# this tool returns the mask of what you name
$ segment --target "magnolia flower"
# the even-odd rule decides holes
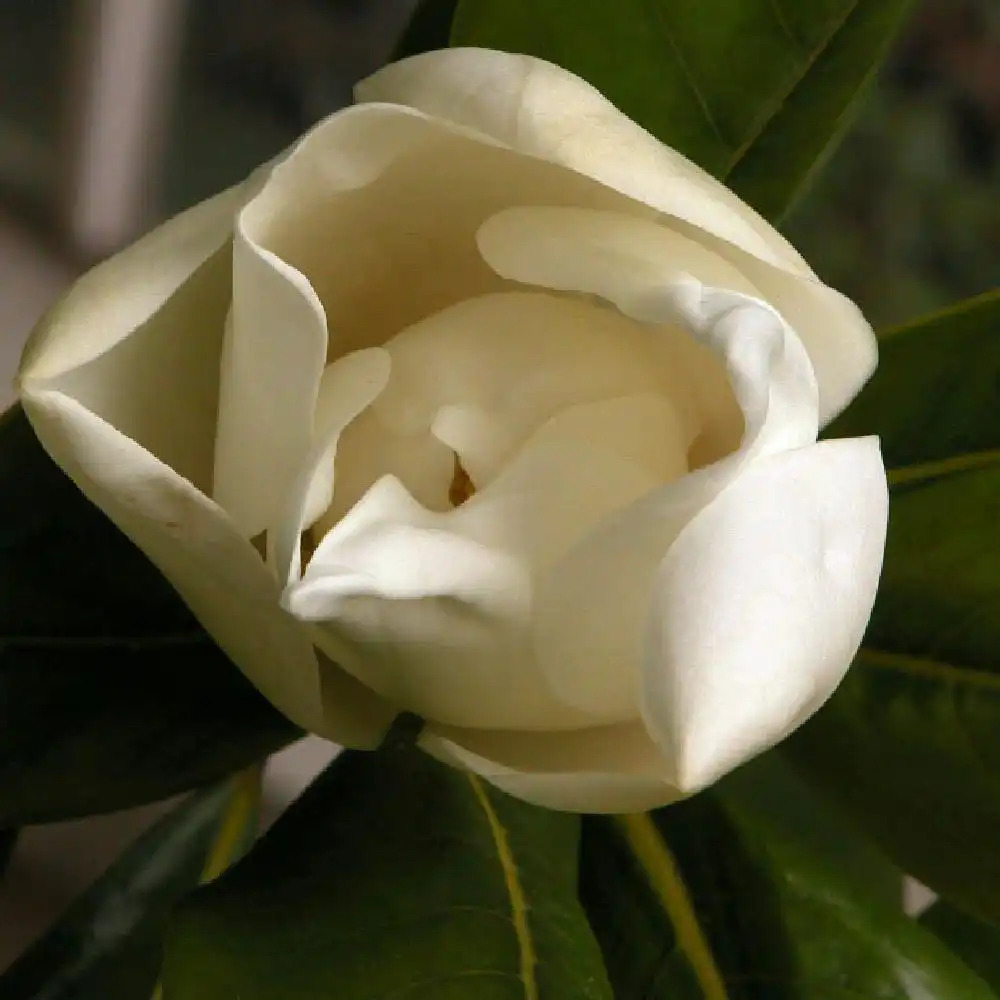
[[[856,652],[873,603],[886,532],[887,486],[876,438],[817,442],[818,428],[845,406],[875,367],[875,339],[856,307],[819,281],[793,247],[731,192],[622,115],[585,81],[537,59],[483,50],[448,50],[391,65],[358,86],[358,104],[321,122],[279,161],[164,225],[82,278],[40,324],[26,350],[19,378],[24,406],[45,448],[82,489],[157,565],[230,657],[278,708],[307,729],[353,747],[374,747],[401,709],[424,717],[423,748],[528,800],[563,809],[606,811],[654,807],[695,791],[787,735],[831,695]]]

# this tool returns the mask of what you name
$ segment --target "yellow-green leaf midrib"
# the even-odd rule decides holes
[[[723,978],[702,928],[676,859],[650,815],[645,813],[616,816],[614,821],[627,845],[646,876],[650,886],[667,915],[676,936],[677,946],[688,962],[705,1000],[729,1000],[728,992]]]
[[[484,813],[494,844],[511,906],[511,918],[517,939],[520,960],[519,977],[524,987],[525,1000],[540,1000],[536,971],[537,963],[537,953],[528,917],[529,906],[507,832],[497,813],[481,780],[475,775],[469,774],[468,778],[477,801]]]

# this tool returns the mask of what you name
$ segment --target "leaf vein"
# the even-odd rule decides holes
[[[528,918],[528,905],[510,843],[507,831],[501,822],[480,779],[475,775],[469,773],[468,777],[476,798],[484,813],[496,846],[497,854],[510,899],[512,918],[519,946],[520,960],[520,977],[524,986],[525,1000],[539,1000],[536,970],[537,959]]]
[[[648,814],[642,813],[614,817],[626,842],[647,876],[648,880],[671,921],[680,950],[685,955],[706,1000],[728,1000],[728,993],[721,973],[700,925],[692,902],[673,855],[661,834]]]
[[[730,151],[734,149],[734,142],[725,137],[707,99],[696,79],[692,70],[680,48],[672,28],[665,18],[664,5],[653,0],[644,0],[651,19],[659,24],[662,33],[666,39],[677,63],[711,130],[725,150]]]
[[[867,661],[877,668],[897,671],[932,680],[955,684],[966,684],[970,686],[983,688],[1000,693],[1000,675],[968,667],[959,666],[943,661],[863,646],[861,652]]]
[[[841,16],[833,21],[831,31],[806,56],[800,70],[793,74],[787,86],[770,101],[745,139],[734,150],[730,161],[721,174],[721,179],[725,180],[736,168],[778,115],[785,103],[810,72],[858,8],[860,0],[851,0]]]

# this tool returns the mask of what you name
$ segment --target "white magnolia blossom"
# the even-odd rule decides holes
[[[19,379],[25,409],[47,451],[163,572],[224,650],[279,709],[305,728],[350,746],[375,747],[400,709],[425,717],[422,747],[442,760],[474,770],[513,794],[557,808],[613,812],[655,806],[694,792],[790,733],[834,692],[862,639],[880,572],[887,517],[886,479],[876,438],[817,441],[818,428],[845,406],[875,367],[875,339],[854,304],[821,283],[788,242],[726,188],[631,122],[581,79],[536,58],[459,48],[389,65],[358,87],[358,104],[321,122],[287,154],[243,183],[191,209],[84,276],[43,320],[26,350]]]

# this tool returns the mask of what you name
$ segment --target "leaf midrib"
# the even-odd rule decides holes
[[[524,987],[525,1000],[540,1000],[536,975],[537,958],[532,934],[528,919],[528,903],[506,829],[500,820],[480,779],[470,772],[467,776],[477,801],[485,815],[496,850],[511,906],[511,917],[518,943],[520,962],[519,977]]]
[[[648,812],[615,816],[614,820],[629,849],[644,872],[650,885],[667,915],[673,928],[679,950],[686,958],[701,990],[704,1000],[729,1000],[728,991],[709,944],[701,928],[696,911],[674,856]]]
[[[720,179],[724,181],[733,173],[779,115],[781,110],[789,98],[802,83],[859,7],[861,0],[852,0],[840,16],[831,20],[831,30],[806,56],[800,70],[793,74],[787,86],[777,93],[765,106],[758,121],[752,125],[747,137],[733,151],[730,162],[725,166],[720,175]]]
[[[877,668],[905,673],[911,676],[952,684],[962,684],[995,692],[1000,694],[1000,675],[971,667],[960,666],[944,661],[862,645],[860,652],[869,664]]]

